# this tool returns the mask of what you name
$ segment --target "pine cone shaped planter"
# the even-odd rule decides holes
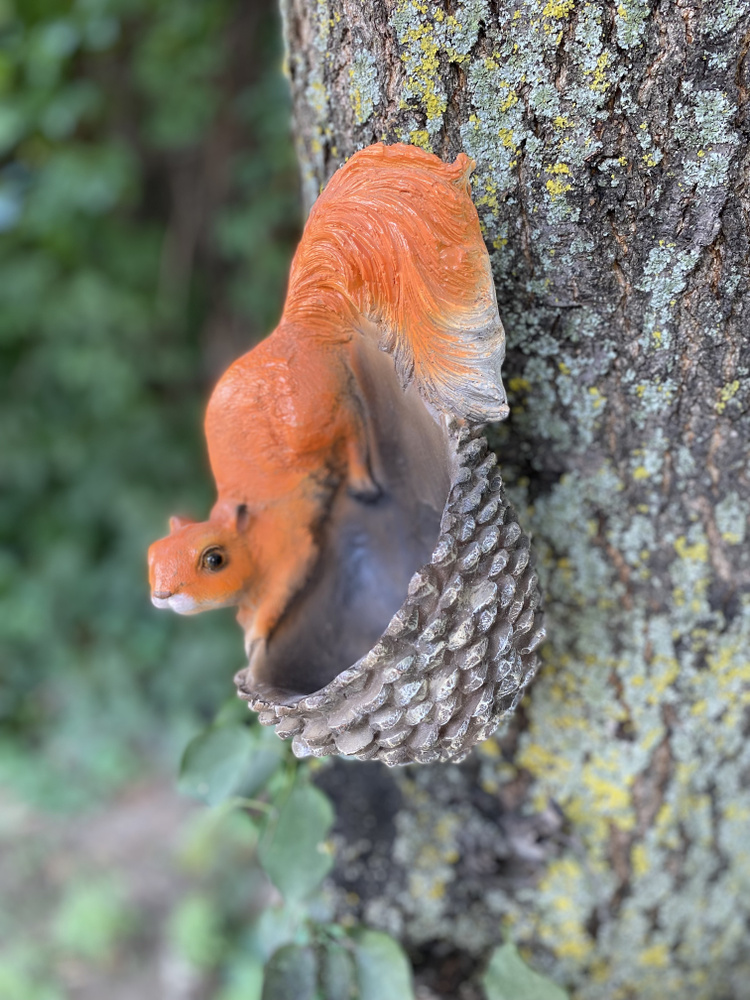
[[[366,760],[377,759],[389,765],[462,760],[476,743],[486,739],[516,707],[538,667],[538,649],[544,637],[537,575],[530,564],[530,544],[504,494],[502,478],[480,428],[472,430],[453,422],[448,431],[457,456],[456,471],[442,517],[441,530],[429,564],[420,568],[410,580],[406,599],[373,649],[320,690],[297,699],[278,689],[260,690],[252,685],[250,667],[235,676],[238,693],[281,738],[291,738],[296,757],[340,754]]]

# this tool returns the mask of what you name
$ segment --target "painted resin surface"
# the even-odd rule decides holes
[[[394,763],[460,758],[514,707],[536,668],[536,648],[543,639],[536,576],[530,567],[528,542],[503,496],[502,481],[481,435],[483,426],[508,414],[500,373],[505,345],[488,258],[468,188],[472,162],[461,153],[452,166],[412,146],[374,145],[356,154],[337,172],[313,208],[291,268],[288,296],[279,326],[270,337],[231,365],[213,392],[206,415],[207,446],[219,497],[205,523],[173,519],[169,536],[153,544],[148,555],[153,603],[186,614],[236,604],[249,664],[236,678],[240,693],[281,736],[292,736],[297,755],[342,753]]]

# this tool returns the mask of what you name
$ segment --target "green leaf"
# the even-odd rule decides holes
[[[395,940],[383,932],[362,929],[354,935],[355,947],[355,957],[360,1000],[413,1000],[414,996],[411,969],[407,956]]]
[[[255,956],[243,956],[240,960],[232,963],[228,985],[217,995],[216,1000],[262,1000],[263,978],[263,965]]]
[[[488,1000],[568,1000],[568,994],[550,979],[534,971],[525,964],[514,945],[509,942],[495,949],[487,970],[482,979],[482,983],[486,992]]]
[[[320,790],[307,784],[297,784],[292,789],[276,817],[269,819],[259,850],[260,863],[288,903],[299,902],[312,893],[331,869],[334,860],[323,843],[333,823],[334,815],[330,802]]]
[[[336,943],[332,942],[326,944],[320,955],[321,968],[320,973],[320,986],[324,1000],[353,1000],[356,994],[355,970],[352,956],[347,949]]]
[[[317,963],[315,954],[312,948],[290,944],[282,947],[273,954],[266,967],[261,1000],[314,1000],[317,982]]]
[[[225,943],[221,930],[219,913],[211,900],[205,896],[193,895],[181,901],[170,917],[169,934],[173,945],[180,955],[196,968],[211,968],[219,962],[225,947]]]
[[[118,943],[132,926],[131,915],[128,910],[122,886],[113,879],[91,883],[74,884],[65,895],[53,922],[53,933],[56,943],[63,951],[94,962],[105,961],[114,951]]]
[[[250,756],[237,789],[237,794],[247,798],[251,798],[267,785],[270,778],[275,774],[287,755],[288,748],[272,730],[258,726],[250,731],[252,739],[252,747]]]
[[[242,783],[250,763],[253,741],[250,730],[244,725],[210,727],[190,741],[184,753],[181,765],[179,787],[182,793],[201,799],[210,805],[216,805],[235,794]]]
[[[4,102],[0,104],[0,153],[4,153],[15,145],[22,135],[26,127],[26,122],[23,113],[19,108]]]
[[[264,909],[255,922],[249,928],[245,939],[246,949],[260,959],[265,964],[273,953],[283,946],[296,940],[298,944],[308,942],[300,940],[298,936],[300,928],[299,914],[291,911],[287,906],[270,906]]]

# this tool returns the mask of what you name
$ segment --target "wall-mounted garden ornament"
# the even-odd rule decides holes
[[[509,413],[500,374],[505,347],[488,257],[468,187],[473,162],[461,153],[452,166],[413,146],[376,144],[356,154],[335,174],[313,208],[293,262],[284,312],[275,333],[229,367],[210,398],[204,427],[219,498],[205,523],[172,518],[170,535],[150,546],[149,561],[153,603],[186,614],[236,604],[249,664],[235,676],[239,693],[280,736],[292,739],[296,756],[341,754],[393,764],[459,760],[516,707],[537,666],[537,649],[544,636],[536,574],[529,563],[529,542],[504,495],[502,480],[482,432],[485,425]]]

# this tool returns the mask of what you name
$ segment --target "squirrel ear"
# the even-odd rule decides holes
[[[249,514],[247,505],[243,504],[237,505],[236,516],[236,529],[238,533],[243,532],[247,527],[249,520]]]
[[[169,524],[170,534],[187,525],[197,523],[191,519],[179,516],[172,516],[169,520]]]

